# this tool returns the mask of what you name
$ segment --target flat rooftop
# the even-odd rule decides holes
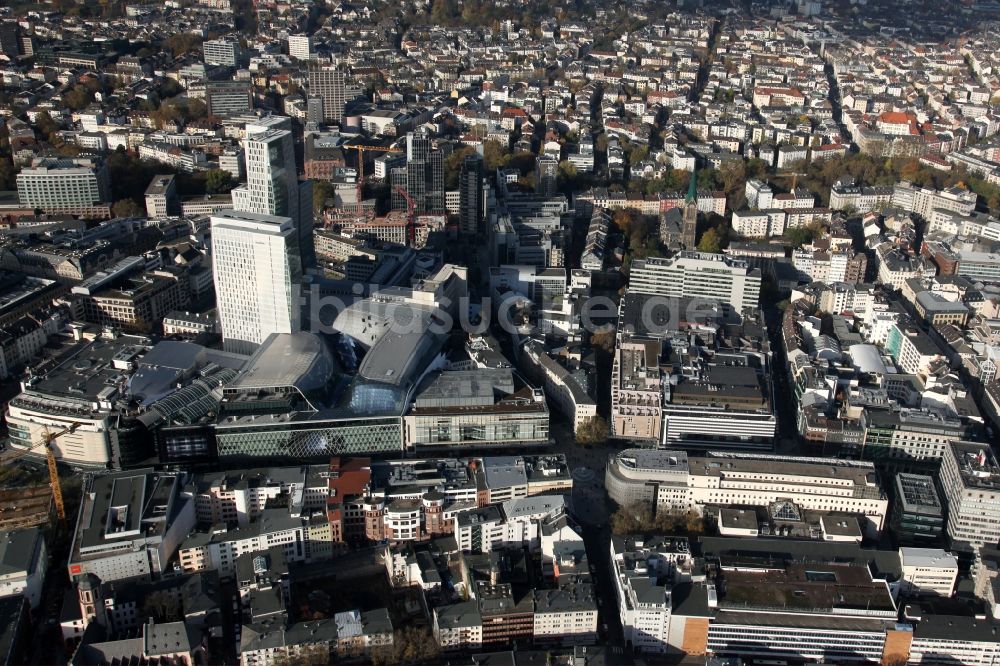
[[[882,496],[874,465],[858,461],[845,461],[837,459],[806,458],[766,455],[751,455],[723,452],[710,452],[708,456],[688,458],[692,475],[725,477],[736,474],[755,474],[786,477],[783,483],[795,483],[794,477],[803,477],[802,484],[813,488],[827,480],[828,485],[843,486],[844,480],[853,484],[855,497],[877,498]]]
[[[950,446],[965,487],[1000,492],[1000,466],[989,444],[973,442],[952,442]]]
[[[178,481],[177,475],[152,472],[148,470],[136,470],[131,472],[96,476],[85,492],[79,515],[70,558],[71,562],[107,556],[108,552],[121,550],[123,543],[158,542],[174,517],[171,512],[176,510],[173,500]]]
[[[790,611],[820,610],[829,612],[838,610],[895,611],[895,606],[887,586],[881,581],[873,581],[867,567],[851,564],[808,564],[792,562],[783,571],[767,570],[726,570],[723,575],[724,592],[720,599],[720,606],[725,607],[786,609]]]

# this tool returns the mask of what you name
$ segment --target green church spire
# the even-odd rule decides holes
[[[689,186],[688,192],[686,198],[686,203],[691,203],[696,201],[697,197],[697,175],[696,171],[692,170]]]

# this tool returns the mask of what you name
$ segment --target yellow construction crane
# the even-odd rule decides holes
[[[370,145],[356,144],[358,145],[351,145],[343,146],[344,149],[357,151],[358,165],[358,182],[363,184],[364,178],[364,152],[371,152],[396,153],[403,153],[403,150],[391,147],[374,146]]]
[[[56,511],[60,526],[65,524],[66,516],[65,507],[63,499],[55,454],[51,443],[60,436],[74,432],[82,424],[78,423],[72,423],[53,433],[49,431],[48,426],[44,426],[45,433],[42,442],[35,446],[8,457],[4,458],[4,462],[9,463],[34,452],[40,447],[44,447],[49,475],[49,479]]]

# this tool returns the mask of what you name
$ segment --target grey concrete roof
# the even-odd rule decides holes
[[[0,532],[0,575],[4,576],[23,572],[27,573],[33,570],[35,566],[34,562],[37,542],[41,535],[39,527],[31,527],[23,529]]]

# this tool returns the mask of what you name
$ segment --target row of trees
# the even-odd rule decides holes
[[[610,520],[612,532],[617,535],[634,534],[654,534],[696,536],[711,533],[714,528],[707,519],[694,511],[676,513],[661,511],[654,514],[649,503],[639,502],[619,507],[612,515]]]
[[[859,153],[855,153],[840,157],[832,157],[806,164],[800,163],[792,166],[788,173],[778,175],[773,178],[774,183],[785,189],[791,189],[793,183],[797,186],[806,188],[819,198],[821,206],[829,205],[830,188],[841,178],[848,177],[860,184],[871,186],[890,186],[902,180],[906,180],[923,187],[944,188],[954,186],[970,180],[964,170],[956,167],[949,172],[940,171],[921,164],[918,158],[903,158],[887,159]],[[1000,198],[994,201],[1000,209]]]
[[[441,659],[441,651],[433,637],[427,629],[410,626],[394,632],[393,646],[376,647],[371,651],[369,663],[375,666],[395,666],[403,664],[433,664]],[[280,655],[274,659],[275,666],[326,666],[331,663],[330,649],[321,643],[300,649],[294,656]],[[352,656],[348,655],[347,660],[356,660],[361,654]]]

